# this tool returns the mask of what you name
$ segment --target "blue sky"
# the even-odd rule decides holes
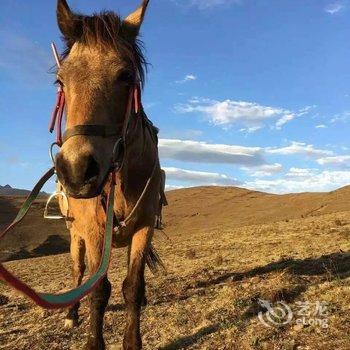
[[[143,97],[143,102],[148,115],[160,129],[160,150],[162,165],[168,173],[168,188],[204,185],[233,185],[277,193],[332,190],[350,183],[350,1],[304,0],[151,0],[142,30],[148,60],[151,64]],[[61,48],[55,15],[56,0],[45,1],[1,0],[0,20],[0,183],[30,189],[43,171],[49,167],[48,146],[54,139],[46,130],[57,91],[52,83],[55,78],[49,71],[54,62],[50,50],[50,43],[53,39]],[[133,0],[70,0],[71,8],[87,14],[104,9],[114,10],[125,16],[137,7],[139,1]]]

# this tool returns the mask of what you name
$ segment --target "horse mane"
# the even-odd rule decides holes
[[[65,47],[63,55],[63,59],[68,56],[73,45],[76,42],[87,45],[99,45],[105,48],[112,48],[117,51],[133,65],[137,71],[140,81],[142,87],[144,85],[145,77],[145,72],[147,72],[147,62],[144,55],[144,49],[143,42],[138,38],[128,40],[122,24],[123,22],[117,14],[111,11],[103,11],[103,12],[89,16],[75,14],[75,19],[79,28],[80,35],[74,39],[63,37]]]

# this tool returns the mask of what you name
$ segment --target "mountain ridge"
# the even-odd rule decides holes
[[[29,195],[31,191],[30,190],[22,189],[15,188],[8,184],[4,185],[5,186],[0,185],[0,196],[24,196]],[[40,196],[45,196],[49,195],[44,191],[39,193]]]

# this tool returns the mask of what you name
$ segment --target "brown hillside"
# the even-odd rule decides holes
[[[234,188],[213,188],[209,187],[173,191],[168,194],[170,204],[165,213],[165,235],[158,231],[155,235],[154,243],[167,269],[166,273],[152,274],[146,271],[148,305],[142,312],[142,332],[145,350],[201,350],[205,349],[230,350],[349,350],[350,300],[350,230],[349,187],[329,193],[309,193],[278,196]],[[63,328],[66,310],[44,311],[5,285],[0,284],[0,350],[42,350],[83,349],[89,326],[88,301],[84,299],[81,305],[81,323],[78,328],[67,330]],[[57,292],[71,288],[71,266],[69,253],[7,262],[5,266],[40,291]],[[106,314],[104,331],[108,350],[120,350],[125,324],[125,312],[121,286],[126,273],[126,249],[114,250],[109,275],[113,290]],[[53,234],[66,232],[60,227],[54,228],[57,223],[44,221],[42,217],[43,202],[30,215],[7,244],[15,250],[20,246],[33,255],[42,255],[62,245],[57,236],[45,237],[46,232]],[[268,320],[265,309],[258,300],[265,300],[276,306],[282,299],[294,313],[288,324],[264,325],[258,315]],[[19,199],[2,202],[0,217],[3,221],[13,215]],[[309,305],[311,314],[303,324],[298,323],[300,307],[302,303]],[[314,316],[313,311],[320,301],[328,306],[323,314]],[[319,325],[326,322],[326,329]]]
[[[61,253],[68,251],[69,247],[69,233],[62,221],[50,220],[44,220],[43,216],[46,200],[45,198],[40,198],[35,202],[25,218],[15,229],[7,234],[4,239],[0,241],[0,260],[2,261]],[[0,196],[0,229],[5,227],[13,220],[24,201],[25,197],[11,196]]]
[[[167,234],[184,234],[215,229],[230,229],[248,225],[272,223],[278,221],[350,210],[350,185],[329,193],[309,193],[278,195],[270,194],[234,187],[199,187],[176,190],[167,193],[170,205],[164,209],[164,219]],[[69,234],[62,221],[48,220],[43,220],[43,212],[46,200],[42,198],[35,203],[22,223],[0,243],[0,257],[2,261],[62,253],[69,250]],[[0,196],[0,227],[3,227],[13,220],[25,197]]]
[[[256,224],[261,224],[296,218],[319,215],[336,212],[350,210],[350,185],[332,192],[322,193],[306,193],[279,195],[271,194],[233,187],[200,187],[176,190],[168,192],[170,206],[165,209],[165,221],[169,231],[192,231],[215,228],[228,228]]]

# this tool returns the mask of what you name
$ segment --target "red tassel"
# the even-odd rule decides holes
[[[136,114],[138,114],[139,110],[139,97],[140,99],[139,95],[140,95],[139,87],[137,84],[134,89],[134,109]]]
[[[65,96],[63,92],[64,91],[62,91],[60,103],[59,108],[58,116],[57,121],[56,140],[57,143],[60,147],[62,144],[62,121],[64,112],[65,104]]]
[[[56,104],[55,105],[54,109],[52,113],[52,116],[50,121],[49,128],[50,133],[52,133],[54,130],[56,122],[57,115],[59,111],[60,105],[61,100],[63,91],[60,89],[57,94]]]

